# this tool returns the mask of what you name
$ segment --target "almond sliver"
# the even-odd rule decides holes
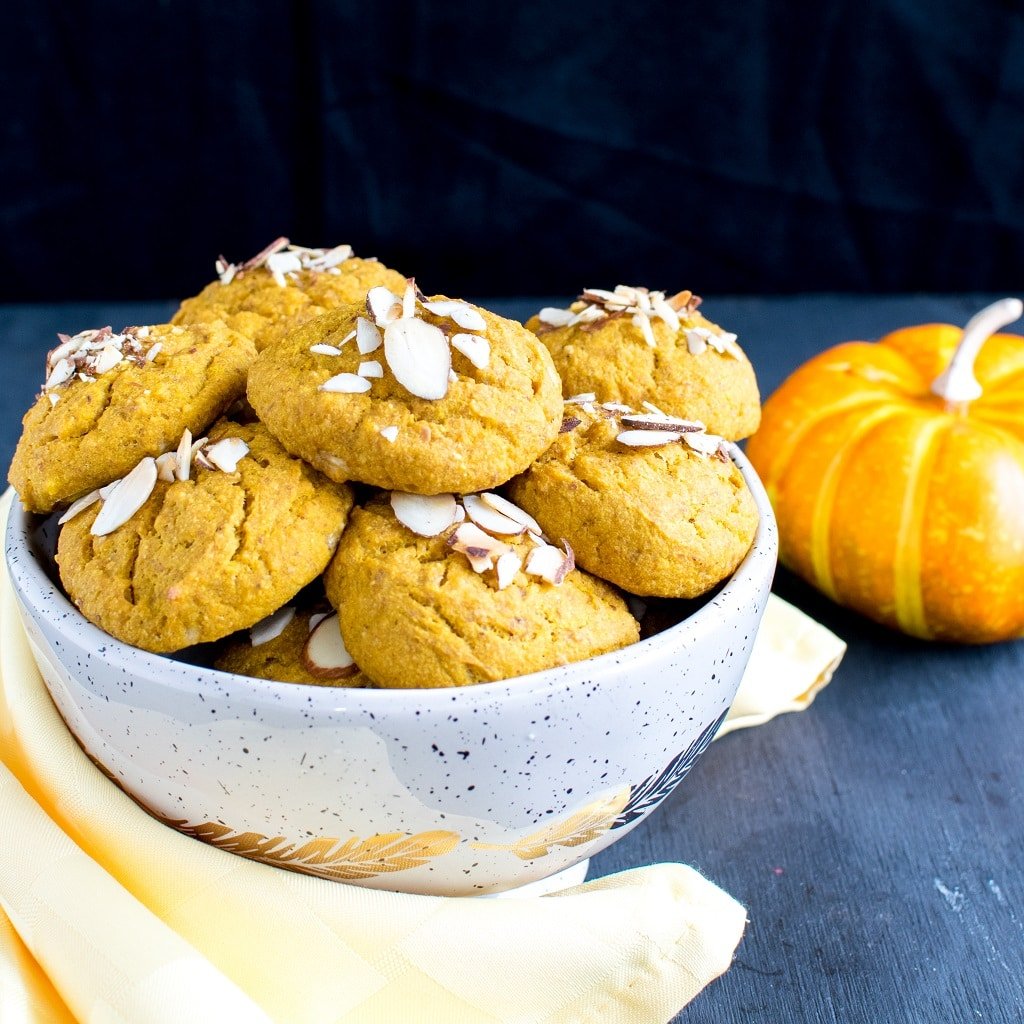
[[[490,345],[488,339],[482,336],[462,333],[457,333],[452,337],[451,342],[452,347],[461,353],[478,369],[485,369],[489,365],[490,351]]]
[[[157,480],[157,470],[154,457],[146,457],[125,477],[113,488],[93,523],[90,532],[94,536],[104,536],[116,530],[130,519],[151,496]]]
[[[369,391],[371,387],[371,380],[357,374],[346,372],[331,377],[321,385],[318,390],[327,392],[340,393],[360,393]]]
[[[304,665],[312,674],[322,679],[339,679],[354,674],[357,670],[353,659],[347,650],[341,635],[338,614],[327,615],[309,634],[302,655]]]
[[[445,494],[426,496],[393,491],[390,500],[391,506],[398,521],[419,536],[432,537],[439,535],[455,523],[457,504],[452,494]]]
[[[399,384],[415,396],[427,400],[438,400],[444,398],[448,391],[451,366],[451,353],[447,339],[439,328],[417,318],[401,318],[387,325],[384,336],[385,359]]]

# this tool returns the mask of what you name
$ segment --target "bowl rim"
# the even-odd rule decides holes
[[[719,592],[697,610],[673,626],[628,646],[586,659],[512,678],[458,687],[417,688],[346,688],[282,682],[231,673],[205,666],[196,666],[128,645],[88,621],[62,591],[53,584],[28,543],[31,516],[13,494],[5,528],[5,557],[9,576],[21,603],[63,637],[68,637],[67,614],[71,612],[76,645],[95,651],[103,646],[103,660],[176,690],[209,692],[209,674],[228,682],[237,690],[244,688],[252,699],[280,704],[286,694],[292,694],[308,710],[385,712],[402,710],[401,705],[411,703],[422,709],[453,702],[486,703],[498,698],[532,697],[556,688],[609,680],[609,674],[627,658],[633,668],[673,650],[697,644],[763,587],[767,591],[775,571],[778,552],[777,526],[768,495],[753,466],[735,443],[728,443],[729,454],[742,473],[757,507],[759,519],[751,547]],[[181,669],[195,668],[194,678],[186,672],[167,673],[168,660]],[[32,598],[42,592],[54,600],[40,601]]]

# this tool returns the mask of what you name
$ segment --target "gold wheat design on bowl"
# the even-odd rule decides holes
[[[508,850],[524,861],[547,856],[553,847],[575,847],[597,839],[611,828],[629,800],[631,788],[627,786],[618,793],[596,800],[564,820],[550,824],[535,832],[510,844],[495,844],[473,843],[473,848],[493,850]]]
[[[181,832],[224,851],[249,859],[303,873],[334,880],[358,880],[419,867],[431,860],[452,852],[461,840],[457,833],[439,830],[423,832],[411,835],[400,832],[377,834],[366,839],[355,837],[345,840],[329,837],[310,840],[299,845],[281,836],[270,837],[254,832],[239,832],[226,825],[213,822],[190,824],[185,820],[161,819],[167,824]]]

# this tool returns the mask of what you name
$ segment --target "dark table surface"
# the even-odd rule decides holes
[[[591,877],[653,862],[680,861],[693,865],[744,903],[751,919],[731,971],[708,988],[676,1020],[688,1024],[833,1024],[1020,1023],[1024,1018],[1024,641],[970,650],[902,638],[838,608],[780,568],[774,589],[845,638],[850,648],[834,680],[810,709],[717,741],[682,785],[647,822],[592,861]],[[765,396],[808,356],[841,340],[876,337],[896,327],[936,320],[963,324],[988,296],[805,297],[709,299],[704,308],[710,317],[737,332],[756,369]],[[41,383],[44,357],[58,330],[72,333],[85,327],[160,322],[174,307],[172,303],[110,303],[0,307],[0,341],[4,370],[0,378],[0,461],[7,465],[18,435],[19,419]],[[540,299],[491,301],[497,311],[523,318],[541,305]]]

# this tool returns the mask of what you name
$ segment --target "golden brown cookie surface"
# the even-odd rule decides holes
[[[230,269],[226,264],[220,279],[207,285],[199,295],[184,300],[171,322],[178,324],[203,323],[219,319],[252,340],[259,351],[278,341],[300,324],[341,305],[362,300],[371,287],[381,285],[400,291],[405,285],[405,277],[375,260],[350,256],[333,263],[329,254],[337,250],[312,250],[287,246],[287,239],[277,252],[266,250],[252,261]],[[338,247],[351,253],[350,246]]]
[[[614,650],[638,640],[638,627],[621,596],[605,583],[577,570],[567,572],[559,586],[525,571],[534,542],[524,537],[502,537],[502,542],[524,564],[500,586],[496,567],[475,571],[468,556],[448,545],[451,529],[432,537],[418,536],[398,521],[388,503],[376,502],[356,509],[324,579],[330,600],[339,607],[343,639],[357,662],[381,687],[412,688],[459,686],[514,677]]]
[[[248,448],[232,473],[193,465],[188,480],[158,480],[139,510],[105,536],[93,535],[98,516],[107,511],[107,502],[94,504],[66,522],[59,537],[57,556],[61,579],[70,597],[88,619],[121,641],[158,653],[174,651],[193,644],[214,640],[248,627],[283,605],[324,570],[334,550],[352,504],[350,489],[327,481],[303,462],[288,455],[261,424],[244,425],[222,420],[210,430],[210,444],[236,437]],[[119,500],[110,494],[111,507]]]
[[[350,671],[329,672],[322,669],[315,672],[310,669],[311,656],[308,649],[311,634],[314,627],[337,628],[337,622],[322,622],[321,616],[337,619],[332,610],[317,613],[311,623],[312,610],[297,609],[278,634],[264,640],[254,632],[251,638],[243,638],[227,645],[214,662],[214,667],[223,671],[281,682],[321,686],[365,687],[374,685],[363,672],[353,665]]]
[[[417,303],[416,314],[377,327],[364,303],[343,307],[300,327],[283,341],[260,354],[250,371],[248,397],[259,416],[285,447],[336,480],[357,480],[384,488],[427,494],[474,491],[496,486],[526,468],[556,436],[561,416],[560,383],[546,349],[522,325],[470,305],[438,297],[428,301],[438,309],[449,308],[473,328],[460,326],[447,315],[437,315]],[[389,345],[397,327],[409,327],[410,338]],[[420,373],[419,358],[436,360]],[[425,398],[410,391],[409,386],[439,397]],[[335,385],[346,390],[324,390]]]
[[[526,322],[549,349],[562,380],[565,397],[593,392],[599,402],[619,402],[638,408],[646,398],[657,394],[659,405],[667,413],[703,422],[709,431],[733,441],[754,433],[760,421],[760,400],[753,367],[732,336],[702,316],[693,305],[695,298],[685,291],[677,309],[660,305],[672,301],[662,299],[641,324],[632,302],[643,289],[625,289],[635,294],[622,297],[622,303],[596,299],[617,293],[600,291],[593,302],[575,302],[570,310],[584,315],[582,321],[558,326],[546,321],[565,320],[570,311],[546,310]]]
[[[599,408],[566,403],[566,429],[529,470],[510,483],[507,493],[524,509],[533,515],[548,534],[569,540],[580,566],[636,595],[689,598],[705,593],[734,570],[751,546],[758,520],[756,506],[739,470],[705,432],[672,430],[672,419],[642,413],[634,418]]]
[[[187,328],[164,325],[128,329],[117,336],[105,329],[83,343],[79,342],[90,331],[64,342],[52,356],[74,344],[90,345],[66,358],[51,359],[48,379],[56,381],[69,370],[80,366],[70,378],[46,388],[24,417],[23,430],[8,476],[28,510],[46,513],[126,474],[143,456],[155,456],[175,446],[185,427],[198,434],[244,392],[247,371],[256,354],[251,342],[219,322]]]

